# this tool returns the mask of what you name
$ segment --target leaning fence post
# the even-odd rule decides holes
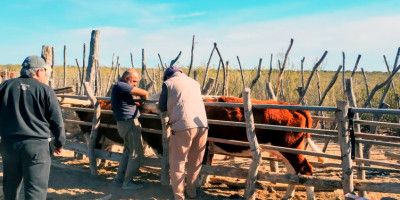
[[[84,82],[84,87],[89,100],[90,100],[93,106],[94,110],[93,117],[92,126],[90,134],[90,137],[88,149],[88,155],[89,157],[91,174],[96,176],[97,172],[97,165],[95,153],[95,144],[100,123],[100,116],[101,110],[100,105],[95,96],[89,82]]]
[[[354,192],[353,177],[352,163],[350,155],[351,151],[350,144],[350,142],[347,129],[348,121],[347,117],[348,111],[349,106],[348,101],[342,101],[337,101],[337,107],[338,109],[335,114],[338,127],[338,141],[340,145],[341,155],[342,161],[341,166],[342,164],[342,183],[344,195],[345,194]]]
[[[161,120],[162,130],[162,136],[163,154],[161,160],[162,165],[161,168],[161,180],[160,180],[162,185],[168,186],[170,185],[169,166],[169,143],[170,133],[170,129],[167,124],[168,120],[168,117],[166,112],[162,112],[160,116]]]
[[[262,159],[261,158],[261,152],[255,132],[254,118],[253,115],[251,102],[250,95],[250,88],[245,88],[243,92],[242,91],[243,96],[244,110],[245,114],[246,126],[246,133],[249,143],[253,158],[251,165],[250,165],[248,177],[246,184],[244,198],[247,199],[255,199],[255,185],[257,177],[258,169]]]
[[[272,88],[271,82],[267,82],[266,87],[267,95],[268,99],[271,99],[276,101],[277,99]]]

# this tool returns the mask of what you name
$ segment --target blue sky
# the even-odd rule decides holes
[[[196,36],[194,66],[204,65],[209,57],[215,41],[218,45],[224,60],[229,60],[231,68],[238,68],[236,56],[240,57],[242,67],[253,68],[258,65],[258,59],[263,58],[263,66],[269,67],[270,53],[274,55],[273,65],[276,69],[277,59],[282,59],[292,37],[294,42],[289,59],[289,69],[300,69],[300,60],[305,57],[305,69],[311,69],[318,58],[327,50],[328,56],[321,69],[334,70],[342,63],[342,51],[346,56],[346,69],[352,70],[358,54],[362,55],[359,66],[368,71],[386,71],[382,55],[387,56],[389,64],[393,65],[397,49],[400,45],[400,1],[391,0],[373,1],[365,0],[341,1],[319,1],[315,0],[301,1],[257,1],[253,0],[241,1],[189,1],[130,1],[110,0],[86,1],[78,0],[60,1],[40,0],[28,1],[2,0],[0,4],[0,64],[20,64],[27,55],[40,54],[42,45],[55,46],[56,65],[63,65],[63,46],[67,45],[67,65],[75,65],[75,57],[82,61],[83,42],[89,46],[91,30],[100,30],[100,64],[110,66],[113,53],[120,57],[121,66],[130,67],[130,51],[134,56],[134,63],[137,68],[141,66],[141,49],[145,48],[147,65],[152,68],[158,64],[158,53],[167,63],[181,51],[180,65],[189,66],[192,37]],[[217,66],[217,57],[213,57],[212,65]]]

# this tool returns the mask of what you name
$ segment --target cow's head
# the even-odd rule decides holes
[[[302,163],[298,166],[300,166],[300,168],[296,170],[298,174],[299,173],[303,175],[312,175],[313,168],[311,164],[305,159],[304,159]]]

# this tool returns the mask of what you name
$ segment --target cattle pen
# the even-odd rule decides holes
[[[245,146],[250,146],[252,150],[252,162],[248,170],[227,167],[203,165],[201,174],[223,176],[247,179],[244,197],[246,199],[254,199],[255,185],[256,180],[268,181],[274,183],[284,183],[298,185],[315,186],[322,189],[343,189],[344,194],[360,190],[360,195],[365,195],[365,191],[369,191],[400,194],[400,183],[390,182],[377,183],[372,181],[365,180],[365,171],[372,170],[393,172],[400,173],[400,164],[364,159],[362,155],[360,145],[384,145],[394,147],[400,147],[400,137],[385,136],[366,133],[362,133],[359,127],[360,124],[388,127],[399,128],[400,124],[362,120],[358,120],[358,114],[367,113],[400,115],[400,110],[357,108],[353,101],[337,101],[337,107],[307,106],[281,105],[264,105],[260,104],[250,105],[250,89],[245,89],[243,93],[244,104],[230,103],[214,103],[206,102],[205,104],[211,106],[225,106],[244,107],[246,122],[237,122],[214,120],[209,120],[209,124],[246,127],[246,132],[249,142],[236,141],[209,137],[207,141]],[[334,163],[321,164],[312,162],[313,166],[333,167],[342,168],[341,179],[337,179],[322,177],[317,178],[312,176],[285,174],[281,174],[274,172],[262,172],[258,171],[261,160],[260,148],[282,152],[322,157],[340,161],[340,164]],[[99,127],[116,128],[116,124],[102,124],[99,119],[101,114],[112,114],[111,110],[101,110],[97,100],[110,100],[110,97],[95,97],[89,86],[85,88],[88,96],[68,95],[57,95],[61,99],[71,99],[90,100],[94,108],[86,108],[70,107],[62,105],[62,109],[76,111],[93,112],[93,122],[65,119],[65,123],[71,123],[92,126],[88,147],[77,143],[68,142],[66,148],[89,156],[91,173],[97,174],[96,158],[118,161],[121,157],[120,153],[109,152],[94,148],[94,144]],[[285,109],[335,112],[335,117],[312,116],[315,121],[333,121],[337,123],[337,130],[314,129],[260,124],[254,124],[251,108]],[[255,128],[264,129],[309,132],[313,138],[319,138],[329,141],[337,141],[340,146],[341,155],[314,152],[262,144],[258,144],[254,131]],[[152,158],[144,158],[144,165],[161,167],[161,183],[169,185],[167,162],[168,154],[164,151],[161,160]],[[168,135],[164,126],[162,130],[143,128],[143,131],[159,134],[163,134],[163,140],[164,149],[167,149]],[[142,114],[141,117],[146,118],[160,119],[162,116],[151,114]],[[273,166],[278,159],[268,158]],[[146,103],[155,103],[155,100],[147,100]],[[357,179],[354,179],[354,171],[357,171]],[[348,90],[350,98],[352,90]],[[349,124],[354,126],[349,129]]]

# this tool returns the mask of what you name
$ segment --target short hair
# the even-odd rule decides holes
[[[128,70],[124,71],[124,72],[121,77],[120,80],[121,81],[125,82],[125,78],[128,76],[130,76],[130,72]]]
[[[26,76],[31,78],[35,76],[36,74],[41,68],[22,68],[20,72],[21,77],[22,76]]]

